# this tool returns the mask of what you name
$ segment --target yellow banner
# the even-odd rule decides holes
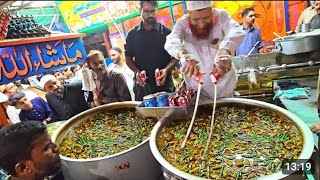
[[[57,5],[61,13],[65,20],[65,21],[71,32],[78,32],[82,30],[87,28],[91,28],[111,21],[110,14],[106,11],[106,7],[104,6],[103,2],[95,1],[64,1],[66,2],[61,2]]]

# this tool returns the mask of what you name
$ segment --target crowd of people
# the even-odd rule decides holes
[[[128,32],[124,53],[119,47],[113,47],[109,53],[113,63],[107,66],[105,58],[102,52],[97,50],[90,51],[85,62],[41,75],[30,77],[26,80],[31,86],[46,92],[44,99],[31,91],[20,88],[14,83],[10,83],[0,86],[1,94],[8,99],[1,101],[5,106],[7,119],[2,121],[0,125],[5,126],[0,131],[0,167],[10,174],[9,179],[40,179],[58,173],[59,162],[58,147],[52,143],[46,129],[45,124],[68,119],[90,108],[114,102],[131,101],[142,101],[144,96],[155,93],[164,91],[169,93],[178,88],[197,89],[198,83],[195,78],[199,72],[203,73],[203,84],[201,92],[201,99],[214,99],[214,85],[210,75],[215,67],[221,77],[217,84],[217,98],[232,97],[237,81],[237,75],[231,63],[231,57],[235,55],[247,55],[252,49],[252,53],[262,53],[263,43],[260,31],[254,24],[256,15],[253,7],[246,8],[242,13],[243,21],[241,25],[234,20],[226,10],[214,8],[211,1],[187,1],[187,13],[177,21],[172,30],[163,24],[157,21],[157,1],[140,1],[141,22]],[[159,76],[155,75],[155,70],[159,68]],[[145,72],[145,77],[141,75]]]

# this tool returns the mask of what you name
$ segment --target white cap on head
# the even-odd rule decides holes
[[[45,85],[49,80],[56,79],[56,77],[50,74],[46,75],[45,75],[40,79],[40,83],[43,90],[45,90],[44,87]]]
[[[8,101],[8,96],[4,95],[1,91],[0,94],[0,103],[2,103]]]
[[[186,1],[187,10],[191,11],[196,10],[204,9],[210,7],[212,7],[213,4],[212,1]]]

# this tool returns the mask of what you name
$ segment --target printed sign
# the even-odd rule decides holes
[[[22,79],[38,74],[51,70],[57,69],[62,67],[83,61],[85,61],[87,55],[81,40],[79,37],[74,39],[68,39],[55,41],[51,41],[31,44],[6,47],[0,48],[0,85],[3,84]]]
[[[111,21],[112,20],[109,14],[106,10],[105,6],[103,2],[95,1],[66,1],[62,2],[56,2],[58,3],[58,7],[65,21],[71,32],[75,33],[83,30],[88,28],[92,28],[106,23]]]

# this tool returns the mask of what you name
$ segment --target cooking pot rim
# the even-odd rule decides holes
[[[68,126],[71,126],[77,121],[75,120],[87,114],[91,113],[95,113],[105,109],[113,110],[114,109],[131,108],[133,109],[138,105],[142,103],[139,101],[125,101],[123,102],[117,102],[103,105],[93,108],[87,110],[78,114],[71,118],[66,121],[54,132],[51,138],[54,143],[56,143],[60,135]],[[137,145],[135,146],[115,154],[109,155],[111,156],[106,156],[97,158],[81,159],[75,159],[64,156],[60,154],[60,159],[75,162],[89,162],[103,160],[113,158],[117,156],[119,156],[135,149],[139,147],[148,142],[150,137],[149,137]],[[122,106],[118,108],[117,107],[117,106]]]
[[[260,107],[268,108],[269,109],[274,110],[290,119],[296,126],[299,130],[303,137],[303,147],[301,153],[298,158],[299,159],[305,160],[310,158],[312,154],[313,150],[314,144],[312,133],[307,125],[298,117],[292,113],[282,108],[272,104],[256,100],[241,98],[223,98],[218,101],[218,103],[239,103],[247,105],[252,105]],[[165,119],[167,118],[162,118],[157,122],[152,131],[150,137],[149,145],[152,153],[157,160],[163,167],[167,169],[174,174],[183,178],[187,179],[202,180],[206,179],[189,174],[178,169],[173,166],[164,159],[161,154],[157,147],[157,143],[156,142],[157,136],[161,131],[165,125]],[[258,179],[280,179],[285,177],[290,174],[284,174],[280,171],[281,172],[274,173],[267,176],[261,177]]]

